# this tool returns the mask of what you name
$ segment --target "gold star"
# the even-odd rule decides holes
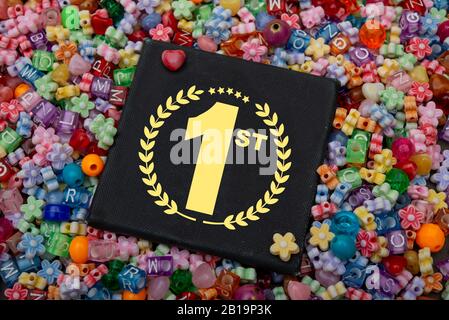
[[[224,92],[224,88],[220,87],[219,88],[217,91],[219,94],[223,94]]]
[[[233,95],[237,98],[241,98],[241,92],[238,91]]]
[[[233,89],[232,88],[228,88],[226,92],[227,92],[228,95],[231,95],[233,93]]]
[[[248,103],[249,101],[249,97],[248,96],[244,96],[244,98],[242,100],[243,102]]]
[[[215,91],[215,88],[211,88],[207,91],[212,95],[216,93]]]

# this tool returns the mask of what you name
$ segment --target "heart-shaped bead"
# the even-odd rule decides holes
[[[430,79],[430,87],[433,92],[434,97],[437,98],[443,98],[449,94],[449,79],[442,75],[437,74],[433,74]]]
[[[75,54],[71,59],[69,65],[69,70],[71,74],[77,76],[82,75],[90,71],[91,65],[88,61],[84,60],[79,54]]]
[[[291,300],[307,300],[310,298],[311,294],[311,290],[309,286],[300,282],[296,281],[289,281],[288,286],[288,294]]]
[[[162,53],[162,62],[165,67],[169,70],[172,71],[176,71],[180,69],[183,65],[186,59],[186,55],[184,51],[180,50],[164,50]]]

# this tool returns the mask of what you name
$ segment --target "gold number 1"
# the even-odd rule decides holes
[[[188,120],[185,139],[188,140],[199,136],[203,136],[193,177],[187,201],[186,208],[190,210],[212,215],[213,213],[226,161],[238,111],[238,107],[226,104],[217,101],[211,108],[196,117],[190,118]]]

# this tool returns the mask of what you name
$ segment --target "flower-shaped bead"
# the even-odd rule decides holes
[[[89,130],[96,135],[94,136],[98,141],[98,146],[103,149],[107,150],[112,145],[114,141],[114,137],[118,131],[114,126],[114,119],[110,118],[106,119],[103,114],[98,114],[89,125]]]
[[[177,247],[173,246],[170,250],[170,255],[172,256],[173,260],[173,267],[176,269],[180,269],[185,270],[189,269],[189,258],[190,254],[188,250],[179,250]]]
[[[404,97],[404,93],[400,91],[398,91],[393,87],[389,87],[380,92],[380,98],[383,103],[388,110],[391,111],[401,110],[403,109]]]
[[[41,263],[41,269],[37,274],[47,280],[48,284],[53,284],[57,279],[60,274],[62,274],[61,267],[61,262],[58,260],[54,260],[51,264],[48,260],[44,259]]]
[[[260,62],[263,55],[264,56],[267,52],[267,47],[261,44],[259,39],[257,38],[253,38],[248,41],[242,44],[241,49],[244,53],[243,54],[243,59],[256,62]]]
[[[437,272],[436,273],[422,277],[425,283],[424,292],[428,294],[428,293],[435,292],[440,292],[443,290],[442,279],[443,281],[443,276],[441,273]]]
[[[145,10],[146,14],[150,14],[154,12],[154,8],[160,5],[160,0],[138,0],[137,5],[137,7],[140,11]]]
[[[290,260],[291,255],[299,253],[299,247],[296,243],[296,240],[294,236],[291,232],[287,232],[284,236],[276,232],[273,236],[273,243],[270,248],[270,253],[274,255],[278,255],[282,261],[286,262]]]
[[[36,166],[34,162],[32,161],[28,161],[22,165],[22,169],[18,172],[17,176],[23,180],[22,182],[24,187],[27,188],[31,188],[38,184],[42,183],[43,179],[41,175],[40,174],[40,167]]]
[[[405,54],[399,58],[398,57],[398,61],[399,63],[401,68],[408,71],[411,71],[414,67],[417,60],[417,59],[414,54],[408,53],[406,54]]]
[[[330,231],[330,225],[329,227],[330,220],[326,220],[321,223],[317,221],[315,221],[310,229],[311,238],[309,240],[309,244],[314,245],[312,246],[317,246],[323,251],[324,251],[328,250],[329,246],[329,242],[334,238],[335,234],[331,232]]]
[[[17,249],[20,251],[25,253],[25,257],[28,259],[32,259],[37,255],[41,255],[45,253],[45,248],[43,244],[44,239],[42,235],[34,235],[28,232],[23,234],[21,240],[17,245]]]
[[[386,238],[382,236],[378,236],[380,237],[377,237],[378,249],[372,253],[371,258],[370,256],[370,261],[374,263],[380,263],[382,259],[388,256],[389,255],[388,242]]]
[[[152,39],[155,40],[167,42],[171,41],[170,40],[170,38],[173,33],[173,32],[172,28],[168,27],[164,27],[164,25],[163,24],[159,24],[154,28],[150,29],[149,33]]]
[[[0,105],[0,117],[12,123],[16,123],[19,118],[19,116],[20,112],[24,111],[23,107],[21,105],[18,101],[14,99],[9,102],[2,102]]]
[[[419,211],[412,205],[410,205],[400,210],[399,211],[399,216],[401,220],[401,224],[402,228],[407,229],[412,228],[410,229],[417,230],[420,228],[421,224],[424,220],[425,214],[420,211]]]
[[[26,204],[21,205],[20,209],[24,214],[23,216],[25,220],[30,222],[35,220],[33,219],[41,219],[42,217],[42,211],[41,209],[45,202],[42,200],[38,200],[33,196],[29,196]]]
[[[73,56],[77,53],[77,48],[76,44],[72,42],[67,42],[69,43],[61,43],[60,42],[59,47],[55,52],[55,58],[60,61],[61,61],[66,64],[68,64]]]
[[[406,47],[406,51],[413,54],[420,60],[424,59],[424,58],[432,53],[432,49],[429,45],[429,39],[416,37],[410,40],[408,46]]]
[[[172,3],[173,13],[176,19],[180,20],[180,19],[184,18],[189,20],[192,19],[192,12],[195,6],[193,2],[188,0],[178,0],[173,2]]]
[[[439,9],[435,7],[432,7],[429,12],[432,17],[434,18],[440,23],[448,18],[446,18],[447,13],[445,9]]]
[[[377,70],[378,75],[381,77],[383,82],[385,83],[388,77],[392,75],[397,72],[400,68],[399,62],[393,59],[388,59],[388,58],[383,61],[383,62],[382,66],[378,67]]]
[[[123,236],[119,236],[121,237],[118,237],[118,244],[117,248],[118,248],[119,259],[125,261],[129,260],[130,257],[134,257],[138,255],[139,253],[139,249],[137,243],[137,239],[133,237],[129,237],[129,238]]]
[[[16,128],[16,132],[21,136],[27,138],[31,136],[33,124],[31,117],[28,112],[20,112],[19,117]]]
[[[329,54],[330,50],[330,46],[326,44],[324,38],[320,38],[316,39],[312,38],[311,37],[309,45],[305,51],[305,55],[312,56],[313,60],[316,61],[320,58],[324,57],[325,55]]]
[[[57,83],[52,81],[51,76],[48,74],[36,80],[35,83],[37,93],[45,99],[49,100],[53,100],[54,99],[54,95],[59,86],[58,85]]]
[[[390,149],[383,149],[380,154],[375,154],[374,157],[374,170],[378,172],[383,173],[388,172],[395,165],[397,161],[392,152]]]
[[[410,90],[409,88],[408,94],[416,97],[416,101],[418,102],[422,102],[427,101],[431,99],[433,95],[433,93],[430,89],[430,87],[429,83],[422,83],[414,81],[414,83],[413,81]]]
[[[448,208],[448,206],[446,202],[445,203],[446,195],[444,192],[439,192],[438,194],[435,190],[431,189],[429,191],[429,194],[426,200],[433,205],[433,211],[436,212],[440,209],[447,208]]]
[[[422,105],[418,107],[418,112],[420,117],[419,120],[419,124],[422,125],[428,123],[435,127],[437,127],[439,122],[438,119],[443,116],[443,111],[440,109],[436,108],[436,106],[435,102],[431,101],[426,104],[426,106]]]
[[[377,240],[377,236],[375,231],[368,231],[361,229],[357,235],[356,242],[356,246],[357,248],[363,256],[368,257],[369,257],[380,248]]]
[[[73,104],[70,109],[71,111],[79,113],[81,117],[86,118],[89,116],[89,112],[95,108],[95,104],[93,102],[89,101],[89,97],[86,93],[82,93],[79,97],[72,97],[71,100],[72,104]]]
[[[439,18],[436,17],[429,13],[425,14],[427,15],[421,17],[421,22],[420,33],[424,35],[431,36],[437,33],[439,22]]]
[[[12,288],[9,288],[4,291],[4,293],[5,297],[9,300],[26,300],[26,299],[28,295],[28,290],[21,285],[20,283],[16,282],[13,286]]]
[[[135,53],[133,49],[120,49],[119,52],[121,59],[120,57],[119,67],[122,68],[126,68],[135,66],[138,62],[140,56],[136,53]]]
[[[73,148],[69,145],[66,143],[63,144],[59,143],[54,143],[50,148],[46,156],[48,161],[50,161],[53,168],[57,170],[62,170],[66,164],[73,162],[73,160],[71,156],[73,152]]]

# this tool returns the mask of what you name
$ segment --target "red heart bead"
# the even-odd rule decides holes
[[[382,260],[383,265],[384,265],[387,272],[394,276],[398,275],[399,274],[403,271],[407,264],[407,260],[402,256],[388,256]]]
[[[185,61],[186,57],[186,55],[184,51],[180,50],[164,50],[162,53],[162,62],[165,67],[171,71],[176,71],[181,68]]]

